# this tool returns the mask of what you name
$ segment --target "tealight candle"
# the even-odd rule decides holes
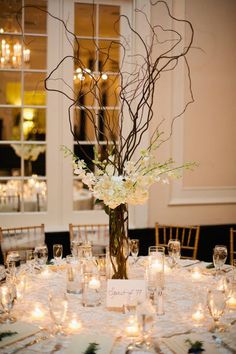
[[[227,301],[227,303],[228,307],[232,309],[236,309],[236,298],[233,294]]]
[[[101,285],[100,280],[99,280],[95,278],[91,278],[91,280],[89,280],[89,284],[88,285],[90,289],[94,289],[95,290],[99,289]]]
[[[139,327],[137,319],[135,316],[131,316],[128,320],[128,325],[126,327],[126,332],[127,336],[131,337],[135,337],[138,336],[140,331],[139,332]]]
[[[50,278],[51,274],[51,273],[47,268],[45,269],[41,272],[41,277],[45,278],[46,279]]]
[[[76,319],[77,318],[72,318],[72,319],[69,324],[69,327],[70,329],[75,331],[81,328],[82,327],[81,322]]]
[[[153,261],[152,260],[151,266],[152,270],[158,272],[162,271],[163,269],[163,264],[157,260]]]
[[[204,319],[204,315],[203,310],[201,304],[199,304],[196,309],[196,310],[192,315],[192,319],[197,322],[199,322]]]
[[[202,279],[202,275],[200,269],[196,267],[197,268],[193,268],[191,276],[193,280],[198,280]]]
[[[44,317],[44,313],[42,309],[41,309],[39,305],[35,305],[35,307],[34,309],[31,313],[33,319],[39,320],[43,318]]]

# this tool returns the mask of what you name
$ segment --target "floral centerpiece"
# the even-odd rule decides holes
[[[189,104],[194,101],[192,93],[190,71],[187,56],[193,41],[193,27],[189,21],[175,18],[171,13],[167,3],[163,1],[150,1],[150,6],[161,6],[173,25],[180,25],[180,31],[159,24],[151,25],[143,9],[134,9],[135,16],[139,16],[142,24],[149,32],[148,39],[144,33],[139,33],[126,15],[120,14],[119,18],[114,25],[114,30],[118,35],[119,39],[109,40],[106,48],[98,45],[95,31],[96,27],[93,22],[96,6],[93,2],[93,13],[91,17],[91,26],[95,34],[90,39],[95,49],[94,61],[98,63],[96,67],[87,68],[87,56],[83,56],[82,52],[86,49],[63,20],[42,9],[37,9],[47,12],[51,19],[60,22],[64,29],[65,37],[69,42],[73,52],[62,58],[45,80],[45,88],[49,91],[58,92],[70,100],[68,111],[71,132],[79,147],[78,157],[68,149],[64,148],[66,155],[72,153],[75,173],[89,189],[98,200],[102,201],[109,216],[110,232],[110,255],[113,271],[113,278],[127,278],[126,263],[128,255],[127,250],[128,208],[128,204],[142,204],[147,201],[150,187],[155,182],[168,183],[169,178],[180,176],[183,169],[193,167],[192,163],[186,163],[180,166],[176,165],[171,158],[163,162],[158,162],[156,158],[156,150],[171,137],[175,120],[183,115]],[[172,117],[170,132],[164,139],[160,121],[150,137],[150,124],[156,114],[153,110],[154,96],[159,81],[166,73],[178,70],[179,64],[185,65],[187,74],[189,93],[189,100],[183,104],[182,110]],[[65,61],[71,61],[75,69],[74,83],[73,87],[57,76],[58,71]],[[84,119],[88,121],[93,130],[94,140],[88,132],[83,131],[83,139],[77,129]],[[94,156],[90,156],[80,140],[85,140],[96,145]],[[65,85],[65,92],[52,85],[60,79]],[[120,34],[121,23],[130,30],[125,37]],[[117,71],[111,75],[106,73],[109,62]],[[133,42],[139,44],[139,53],[135,53],[131,46],[131,37]],[[143,150],[141,146],[149,137],[149,145]],[[119,53],[118,63],[114,58],[114,51]],[[111,97],[112,105],[107,103]],[[88,47],[86,53],[91,54]],[[158,47],[157,51],[155,56],[155,47]],[[107,76],[104,82],[104,72]]]

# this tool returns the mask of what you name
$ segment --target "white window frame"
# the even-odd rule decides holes
[[[46,143],[47,147],[46,158],[46,173],[48,196],[47,211],[38,213],[33,212],[29,213],[0,213],[0,225],[3,227],[30,225],[44,223],[47,231],[68,231],[68,223],[101,223],[108,222],[108,218],[103,210],[89,210],[77,211],[73,210],[73,175],[71,159],[69,157],[65,158],[60,148],[63,144],[71,149],[73,146],[73,135],[70,133],[67,106],[68,108],[68,101],[61,94],[52,92],[47,92],[47,126]],[[63,30],[57,21],[52,21],[50,17],[48,20],[48,74],[57,65],[63,56],[68,54],[71,49],[68,42],[59,40],[64,36]],[[147,29],[143,28],[143,24],[138,22],[133,10],[136,6],[146,11],[148,17],[150,17],[150,9],[149,0],[99,0],[98,2],[102,4],[123,6],[121,13],[125,10],[138,31],[143,34]],[[73,31],[74,2],[77,0],[48,0],[48,10],[53,14],[64,19],[68,26]],[[130,207],[130,228],[146,227],[148,218],[148,203],[143,206]],[[60,68],[60,77],[64,77],[67,82],[71,82],[71,86],[73,86],[73,67],[65,66]],[[132,43],[133,53],[139,50],[134,42]],[[92,0],[84,0],[80,2],[94,3]],[[146,146],[148,142],[143,140],[142,145]],[[58,88],[63,89],[60,82]]]

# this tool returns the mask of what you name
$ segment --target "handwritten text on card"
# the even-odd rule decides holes
[[[146,282],[143,280],[120,280],[110,279],[107,283],[107,307],[121,307],[124,305],[134,305],[135,303],[144,301],[146,297]]]

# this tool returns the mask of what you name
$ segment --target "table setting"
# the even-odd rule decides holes
[[[53,258],[48,264],[46,246],[36,249],[34,259],[31,258],[18,267],[6,263],[6,280],[0,285],[1,307],[0,352],[4,354],[23,353],[114,353],[151,353],[176,354],[187,353],[193,343],[202,343],[205,353],[236,353],[236,285],[235,268],[223,264],[214,272],[206,272],[208,264],[200,261],[180,258],[180,252],[169,251],[169,255],[165,255],[164,247],[150,246],[149,256],[138,256],[138,241],[132,241],[127,264],[128,279],[110,279],[110,264],[108,255],[93,255],[91,246],[89,252],[81,253],[80,247],[84,249],[86,245],[77,246],[79,251],[62,259],[62,245],[55,244]]]

